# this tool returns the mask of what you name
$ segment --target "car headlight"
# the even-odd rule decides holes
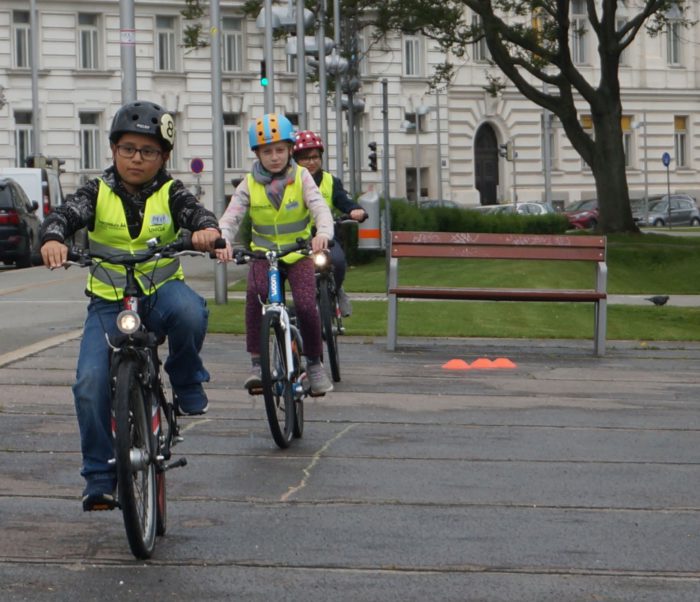
[[[136,312],[129,310],[124,310],[117,315],[117,327],[119,331],[125,334],[130,335],[137,331],[141,325],[141,321],[140,317]]]

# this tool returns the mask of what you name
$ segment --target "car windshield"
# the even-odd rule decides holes
[[[597,199],[585,199],[573,203],[567,207],[566,211],[571,212],[575,212],[589,210],[597,208]]]
[[[659,199],[661,200],[654,201],[649,204],[649,212],[662,212],[667,210],[668,205],[666,199]]]

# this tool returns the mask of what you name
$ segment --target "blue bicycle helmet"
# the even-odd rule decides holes
[[[287,141],[293,144],[295,143],[294,127],[291,122],[286,116],[279,114],[267,114],[252,121],[249,127],[249,138],[250,148],[254,150],[261,146],[270,144],[279,141]]]

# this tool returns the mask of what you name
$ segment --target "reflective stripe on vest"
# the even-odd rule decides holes
[[[148,250],[148,240],[157,239],[159,244],[168,244],[177,238],[169,206],[169,192],[172,180],[167,182],[156,192],[146,200],[142,226],[137,239],[132,239],[129,232],[121,199],[101,180],[99,187],[94,230],[88,232],[89,247],[91,251],[106,257],[130,256],[138,258]],[[92,294],[104,299],[116,301],[123,298],[126,281],[124,267],[107,261],[103,261],[91,267],[86,289]],[[152,259],[136,265],[136,278],[141,291],[147,295],[151,294],[164,283],[173,279],[183,279],[184,275],[178,259]]]
[[[252,225],[251,246],[252,250],[272,250],[283,252],[295,246],[298,238],[308,240],[311,236],[311,220],[310,213],[303,199],[303,187],[301,179],[301,168],[297,167],[294,183],[286,186],[283,198],[279,210],[275,208],[267,196],[264,185],[256,182],[251,174],[248,175],[248,185],[250,193],[250,213]],[[284,257],[284,263],[292,264],[305,256],[296,252]]]

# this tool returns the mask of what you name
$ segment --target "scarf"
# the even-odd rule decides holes
[[[286,187],[294,182],[297,164],[292,159],[289,164],[285,169],[278,173],[272,174],[265,169],[260,161],[256,161],[253,165],[252,171],[252,175],[255,181],[264,185],[267,196],[273,205],[278,209],[280,208]]]

